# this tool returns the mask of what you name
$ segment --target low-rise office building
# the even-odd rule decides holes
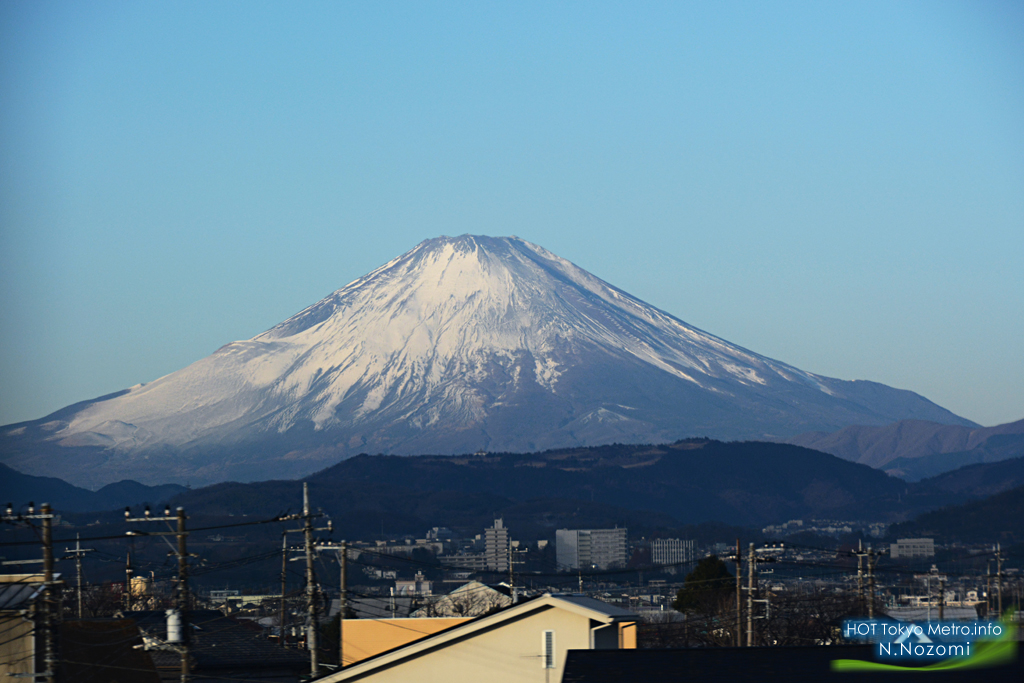
[[[890,557],[893,559],[908,559],[929,558],[934,557],[935,553],[934,546],[934,539],[930,538],[914,538],[912,539],[898,539],[896,543],[890,545]]]

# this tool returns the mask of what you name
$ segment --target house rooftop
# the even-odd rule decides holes
[[[531,614],[551,609],[562,609],[607,624],[639,620],[638,615],[594,599],[576,595],[557,595],[546,593],[516,603],[386,651],[358,662],[331,676],[326,680],[339,681],[351,677],[362,677],[377,669],[385,668],[432,651],[452,645],[477,634],[487,632],[505,623],[512,622]]]
[[[26,609],[38,595],[42,588],[43,576],[39,574],[8,574],[0,576],[0,609],[5,611]]]
[[[216,610],[191,610],[187,616],[191,635],[190,644],[190,655],[196,669],[233,669],[250,667],[295,669],[299,670],[308,665],[309,658],[307,653],[275,644],[264,637],[261,629],[256,626],[224,615]],[[166,637],[166,613],[162,611],[141,611],[137,612],[126,612],[125,616],[135,619],[141,629],[150,636],[162,640]],[[151,654],[158,667],[174,667],[180,663],[180,656],[175,651],[151,650]]]
[[[571,594],[550,594],[551,597],[570,603],[582,608],[602,613],[612,620],[635,620],[639,617],[637,614],[628,610],[583,595]]]

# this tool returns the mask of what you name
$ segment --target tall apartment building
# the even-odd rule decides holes
[[[617,566],[624,566],[627,560],[626,549],[627,529],[608,529],[577,530],[561,529],[556,531],[556,561],[559,569],[606,569]]]
[[[485,529],[484,536],[484,551],[486,568],[493,571],[504,572],[508,571],[509,565],[509,540],[508,529],[503,526],[503,519],[495,519],[493,527]]]
[[[677,565],[694,561],[695,547],[695,541],[691,540],[669,539],[656,539],[651,542],[652,561],[653,565]]]

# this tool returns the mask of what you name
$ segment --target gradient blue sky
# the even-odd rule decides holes
[[[543,246],[683,320],[750,349],[816,373],[908,388],[986,426],[1024,417],[1024,6],[1019,2],[464,3],[54,2],[3,0],[0,20],[0,424],[37,418],[62,406],[157,378],[203,357],[229,341],[251,337],[420,242],[440,234],[516,235]]]

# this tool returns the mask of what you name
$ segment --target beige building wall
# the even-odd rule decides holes
[[[393,663],[390,667],[374,670],[371,677],[374,683],[405,683],[409,681],[420,683],[450,683],[454,681],[480,681],[488,683],[557,683],[561,680],[567,651],[571,649],[590,649],[591,628],[600,624],[584,616],[562,609],[550,608],[529,614],[515,621],[501,623],[499,628],[473,633],[470,638]],[[554,631],[554,668],[544,668],[544,631]],[[627,637],[627,630],[615,625],[622,637]],[[345,680],[360,680],[357,676]]]
[[[0,680],[18,680],[7,678],[12,674],[28,674],[35,673],[35,645],[33,633],[34,623],[20,615],[1,615],[0,620],[0,675]]]
[[[413,618],[391,619],[346,619],[343,628],[343,643],[344,665],[349,665],[451,627],[469,620],[468,618]]]

